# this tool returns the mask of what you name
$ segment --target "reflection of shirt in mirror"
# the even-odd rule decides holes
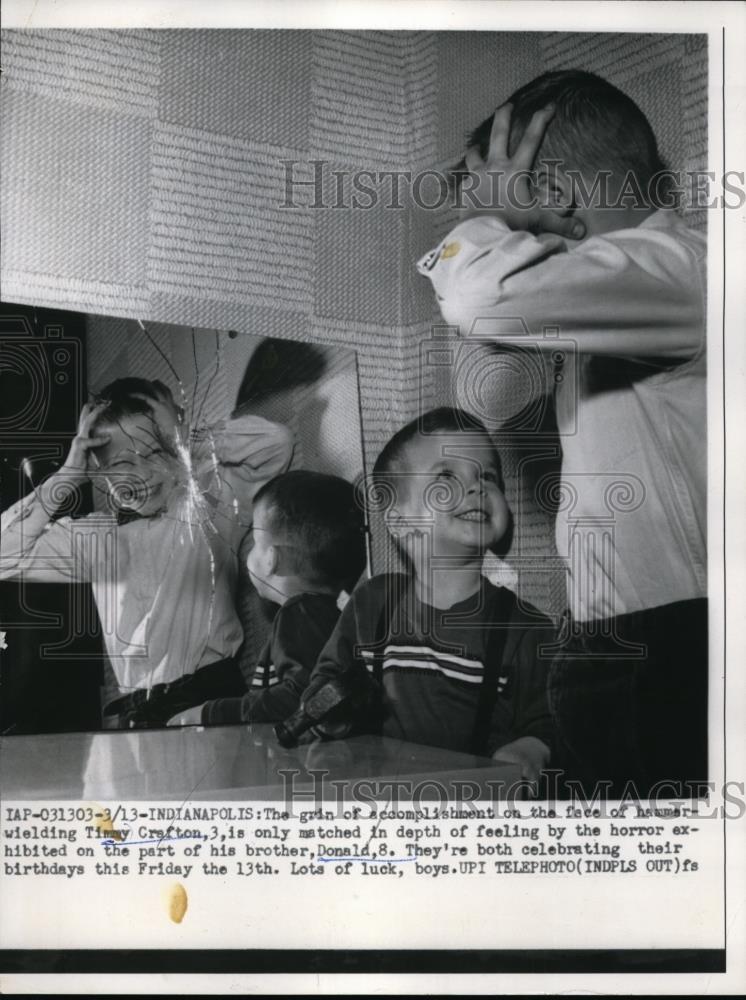
[[[256,416],[243,416],[196,435],[190,453],[191,477],[182,489],[175,490],[165,509],[155,516],[137,518],[118,524],[115,513],[98,512],[79,518],[62,517],[52,521],[53,511],[43,508],[36,492],[22,499],[2,515],[2,535],[0,541],[0,579],[21,579],[31,582],[91,582],[105,644],[118,685],[122,691],[168,681],[235,654],[244,636],[235,605],[239,542],[251,523],[253,497],[261,485],[287,468],[293,450],[288,430]]]

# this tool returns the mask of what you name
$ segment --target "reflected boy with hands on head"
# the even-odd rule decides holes
[[[167,386],[158,381],[125,377],[106,387],[94,403],[85,405],[64,466],[3,514],[0,544],[0,578],[47,582],[91,582],[109,660],[116,681],[105,694],[105,713],[110,727],[162,725],[175,713],[216,693],[233,694],[244,689],[234,657],[244,635],[235,609],[238,547],[252,516],[252,496],[263,483],[287,467],[293,450],[289,430],[253,415],[225,421],[214,427],[189,429]],[[108,509],[79,517],[60,516],[88,478]]]

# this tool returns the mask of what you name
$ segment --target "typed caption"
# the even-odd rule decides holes
[[[276,805],[124,804],[104,807],[24,804],[3,806],[2,840],[3,876],[8,879],[36,876],[72,879],[90,877],[103,879],[161,877],[183,880],[205,877],[258,879],[283,875],[333,878],[384,877],[399,879],[447,879],[457,876],[553,875],[557,876],[632,875],[678,876],[698,872],[703,864],[700,850],[702,825],[707,822],[695,803],[648,806],[623,804],[598,808],[559,803],[553,806],[525,803],[506,809],[472,804],[462,807],[351,806],[343,810],[316,808],[289,813]]]

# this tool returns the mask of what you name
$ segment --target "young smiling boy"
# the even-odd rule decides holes
[[[173,714],[216,693],[239,693],[244,685],[234,657],[244,636],[235,606],[238,547],[252,516],[252,496],[263,483],[286,468],[293,450],[288,429],[253,416],[230,420],[215,428],[196,428],[190,435],[167,387],[158,381],[125,377],[104,388],[97,403],[84,405],[76,434],[63,467],[3,514],[0,544],[0,579],[22,579],[39,582],[90,582],[101,620],[103,636],[114,678],[104,696],[109,726],[164,725]],[[109,509],[77,518],[59,516],[89,478]]]
[[[589,789],[602,780],[618,795],[631,780],[642,797],[659,781],[687,783],[707,777],[707,687],[705,239],[672,210],[671,174],[663,170],[652,129],[636,103],[606,81],[590,73],[571,70],[546,73],[520,89],[475,131],[460,172],[465,218],[418,266],[432,282],[444,318],[466,336],[500,340],[503,319],[520,317],[527,330],[521,342],[552,352],[557,340],[543,331],[550,326],[574,346],[554,393],[561,444],[564,503],[556,515],[556,543],[567,568],[568,621],[562,648],[551,670],[550,699],[559,733],[560,765]]]
[[[385,447],[374,466],[373,487],[390,500],[385,523],[406,563],[406,573],[384,573],[356,588],[318,662],[304,699],[334,677],[363,692],[372,688],[381,710],[383,735],[457,751],[487,754],[521,765],[522,775],[533,782],[549,760],[552,733],[546,698],[546,664],[538,657],[538,646],[552,637],[551,623],[532,607],[520,604],[513,592],[490,584],[482,572],[485,553],[505,547],[510,538],[511,516],[504,496],[499,458],[483,425],[464,411],[442,408],[424,414],[400,430]],[[371,727],[371,718],[355,720],[361,728]]]

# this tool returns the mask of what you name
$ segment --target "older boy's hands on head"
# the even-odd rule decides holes
[[[541,772],[548,765],[550,754],[549,749],[543,741],[533,736],[526,736],[513,741],[495,751],[492,758],[497,761],[516,764],[521,767],[521,777],[537,785]]]
[[[475,146],[467,150],[465,159],[472,181],[470,188],[462,187],[460,209],[465,219],[480,214],[498,215],[511,229],[543,233],[555,233],[571,239],[581,239],[585,234],[585,226],[579,220],[544,205],[531,189],[531,172],[548,124],[554,113],[554,108],[549,106],[534,114],[512,156],[507,153],[513,105],[505,104],[495,112],[487,157],[484,161]]]
[[[109,441],[110,435],[106,433],[93,434],[92,431],[101,414],[109,404],[105,401],[94,405],[89,403],[84,405],[79,416],[78,427],[63,467],[64,471],[86,476],[90,469],[91,450],[104,445]]]

